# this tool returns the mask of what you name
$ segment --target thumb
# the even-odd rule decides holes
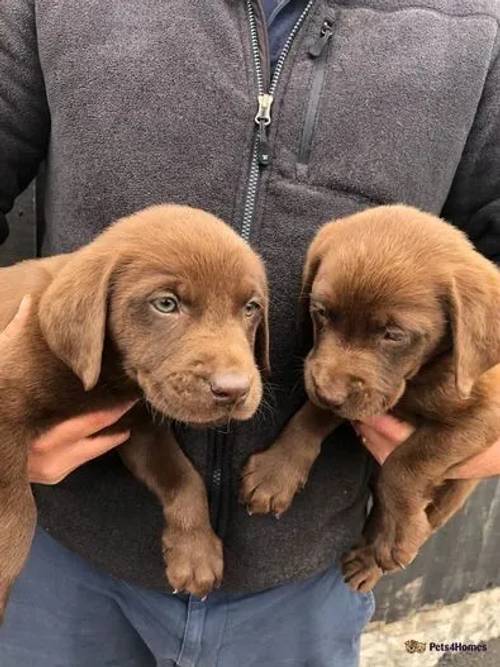
[[[369,418],[364,421],[363,425],[358,425],[358,429],[360,426],[363,431],[363,426],[367,426],[371,431],[376,432],[382,437],[396,444],[399,444],[408,438],[414,430],[413,426],[405,422],[400,421],[391,415],[387,414]]]
[[[4,330],[0,334],[0,342],[10,341],[17,337],[21,332],[25,325],[30,311],[31,303],[31,295],[25,295],[22,300],[15,315]]]

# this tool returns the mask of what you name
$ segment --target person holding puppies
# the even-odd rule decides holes
[[[195,595],[167,593],[161,550],[162,515],[156,500],[125,468],[114,450],[128,438],[128,427],[92,437],[131,409],[130,402],[59,424],[31,443],[28,467],[39,515],[39,526],[26,567],[13,588],[0,636],[1,667],[117,665],[231,665],[273,667],[284,664],[350,667],[356,665],[360,633],[373,612],[373,595],[350,590],[343,581],[338,559],[358,540],[364,523],[372,461],[353,429],[345,423],[325,442],[305,488],[278,522],[273,516],[250,516],[239,500],[241,474],[251,455],[270,446],[305,401],[301,375],[304,344],[296,332],[302,268],[309,244],[322,224],[372,206],[402,202],[445,218],[467,233],[481,253],[497,263],[500,256],[500,122],[499,9],[496,0],[445,2],[291,0],[224,2],[119,3],[90,0],[84,3],[46,3],[35,0],[4,0],[0,5],[0,216],[5,215],[45,161],[37,251],[43,256],[74,251],[86,245],[114,221],[158,202],[182,203],[210,212],[237,230],[262,255],[270,282],[271,373],[261,408],[253,419],[223,428],[199,429],[176,423],[176,440],[205,482],[211,526],[224,545],[224,584],[204,601]],[[395,442],[387,421],[355,425],[381,459]],[[473,460],[455,474],[477,476],[482,464],[492,471],[499,460],[494,453]],[[22,312],[0,341],[2,347],[25,335]]]

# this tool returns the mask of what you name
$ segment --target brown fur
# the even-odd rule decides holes
[[[134,398],[145,398],[116,428],[123,430],[124,422],[131,422],[132,438],[123,448],[124,461],[159,496],[168,523],[164,536],[168,578],[174,587],[204,596],[222,578],[222,548],[210,525],[203,483],[166,428],[154,427],[145,405],[169,418],[202,425],[251,418],[262,397],[262,383],[255,357],[263,371],[268,367],[267,288],[263,263],[236,233],[208,213],[182,206],[157,206],[117,222],[86,247],[71,254],[26,262],[0,270],[0,327],[6,327],[26,292],[33,296],[26,333],[13,341],[0,364],[0,591],[4,591],[0,604],[3,611],[9,588],[22,567],[29,549],[35,523],[35,508],[27,477],[27,451],[29,443],[57,422],[76,415],[104,409]],[[248,384],[247,393],[230,400],[212,388],[227,378]],[[181,306],[174,313],[162,314],[153,306],[154,299],[175,294]]]
[[[289,507],[295,493],[306,481],[324,438],[342,419],[359,420],[388,411],[414,424],[416,431],[390,455],[382,467],[377,481],[374,507],[364,531],[364,543],[343,559],[344,576],[354,589],[369,591],[384,572],[407,566],[426,539],[460,508],[477,483],[470,480],[447,480],[447,471],[493,444],[500,435],[500,271],[477,252],[463,234],[440,219],[405,206],[389,206],[372,209],[323,226],[310,247],[304,271],[304,301],[311,315],[315,343],[305,362],[305,384],[311,402],[298,411],[273,447],[252,457],[244,471],[241,497],[252,512],[283,512]]]

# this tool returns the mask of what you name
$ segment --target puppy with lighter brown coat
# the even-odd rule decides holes
[[[315,341],[305,363],[305,384],[310,401],[296,414],[272,448],[251,457],[243,474],[241,497],[253,513],[282,513],[289,507],[296,492],[304,485],[324,439],[342,420],[360,421],[387,412],[416,426],[414,433],[388,457],[378,475],[373,508],[364,531],[364,543],[345,556],[343,564],[344,577],[355,590],[369,591],[384,572],[407,566],[413,560],[422,544],[461,507],[478,482],[446,478],[451,469],[492,445],[500,435],[500,271],[478,253],[462,233],[438,218],[405,206],[388,206],[371,209],[323,226],[310,246],[304,272],[304,297],[309,308]]]
[[[0,366],[0,604],[2,614],[8,593],[28,554],[34,529],[36,511],[27,476],[27,449],[30,442],[59,421],[142,398],[115,428],[121,431],[130,422],[132,437],[120,450],[129,468],[151,488],[162,504],[167,525],[163,537],[168,579],[172,587],[203,596],[219,584],[223,573],[222,545],[210,525],[205,485],[166,427],[155,426],[146,405],[167,418],[202,426],[250,418],[256,411],[262,396],[260,369],[268,368],[267,287],[262,261],[234,231],[210,214],[184,206],[155,206],[117,222],[90,244],[73,253],[40,260],[33,260],[0,270],[0,327],[6,327],[25,293],[33,300],[25,333],[14,340]]]

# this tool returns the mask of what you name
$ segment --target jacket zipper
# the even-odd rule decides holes
[[[267,136],[271,118],[271,107],[283,67],[295,37],[315,1],[310,0],[297,20],[283,48],[275,67],[271,81],[265,81],[263,65],[260,55],[257,23],[252,0],[247,0],[246,5],[255,75],[256,75],[258,95],[257,103],[258,109],[254,120],[257,127],[253,144],[251,162],[248,177],[240,233],[245,240],[249,241],[254,214],[261,167],[267,166],[271,159]],[[209,467],[210,491],[210,514],[213,527],[220,536],[224,534],[227,517],[221,510],[225,496],[223,492],[224,472],[228,475],[230,454],[226,436],[212,431],[209,437],[209,448],[211,452]],[[269,60],[267,38],[264,45],[268,61]],[[257,0],[260,13],[264,16],[259,0]],[[266,63],[266,74],[269,69],[268,63]]]
[[[252,0],[246,0],[247,14],[250,32],[251,46],[258,91],[257,105],[258,109],[254,120],[257,126],[253,146],[252,156],[247,185],[241,228],[241,235],[245,240],[249,240],[254,215],[259,179],[261,168],[270,164],[271,159],[270,148],[268,140],[268,131],[272,120],[271,115],[271,108],[276,90],[285,62],[295,38],[300,28],[308,14],[315,0],[310,0],[297,20],[284,45],[275,67],[273,75],[266,91],[266,86],[260,54],[258,33],[255,12]]]
[[[221,463],[222,449],[221,444],[219,441],[220,435],[217,431],[213,430],[209,434],[209,446],[210,464],[211,471],[210,473],[211,479],[209,501],[210,516],[212,527],[219,534],[219,510],[221,503],[222,477],[222,461]]]
[[[333,35],[333,28],[335,19],[335,15],[331,12],[324,20],[318,37],[308,49],[309,56],[315,61],[313,64],[313,73],[308,104],[299,149],[297,168],[297,175],[304,178],[307,174],[310,158],[313,135],[325,77],[326,73],[327,55],[327,49],[330,41]]]

